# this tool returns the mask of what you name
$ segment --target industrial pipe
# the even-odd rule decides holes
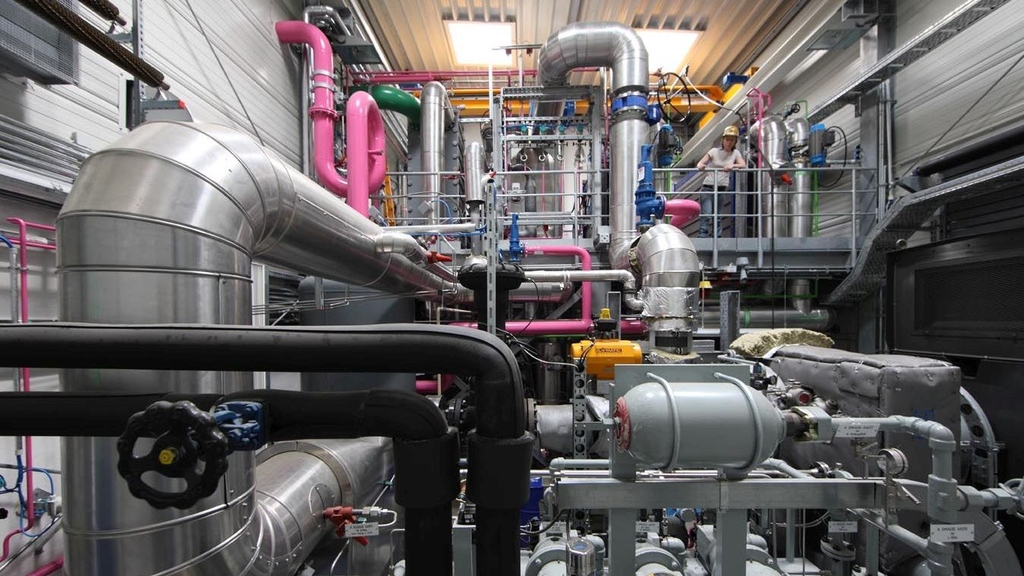
[[[0,365],[58,368],[244,371],[315,372],[389,372],[440,373],[475,376],[478,412],[488,416],[481,419],[479,431],[489,437],[519,437],[525,427],[525,406],[517,361],[503,341],[477,330],[427,325],[386,324],[369,326],[281,327],[157,325],[112,325],[64,323],[48,323],[0,327]],[[379,362],[383,355],[389,362]]]
[[[468,144],[464,158],[465,179],[464,184],[465,203],[469,213],[470,221],[476,228],[480,227],[483,220],[483,211],[485,204],[484,192],[485,188],[493,183],[493,174],[486,173],[486,162],[484,156],[484,146],[480,143],[475,141]],[[483,257],[483,238],[480,234],[470,237],[471,256],[478,259]]]
[[[810,127],[806,118],[799,116],[792,116],[783,122],[788,133],[790,155],[795,169],[792,180],[791,193],[787,195],[790,204],[789,231],[792,237],[805,238],[813,235],[814,208],[812,178],[812,173],[808,170],[810,163],[808,144]],[[809,279],[794,279],[789,282],[788,292],[794,296],[793,303],[798,310],[805,313],[810,311],[811,302],[809,298],[811,293],[811,284]]]
[[[603,280],[624,281],[623,272],[631,277],[630,273],[623,271],[604,271],[595,271],[606,276],[602,278],[578,278],[583,281],[581,291],[581,317],[577,320],[524,320],[506,322],[505,330],[517,336],[567,335],[586,334],[592,326],[593,321],[592,310],[592,291],[591,280]],[[569,274],[592,273],[592,259],[590,254],[585,248],[572,245],[551,245],[549,246],[526,246],[526,254],[545,255],[569,255],[578,257],[580,261],[581,271],[550,271],[555,281],[574,282],[564,275]],[[473,323],[453,323],[457,326],[473,326]],[[535,274],[540,271],[527,271],[527,275]],[[519,289],[530,290],[532,284]],[[541,281],[541,277],[533,280]]]
[[[611,185],[610,218],[611,236],[609,250],[612,267],[626,270],[629,265],[628,249],[636,237],[633,195],[637,184],[636,167],[639,163],[641,143],[646,142],[649,129],[644,119],[646,114],[648,78],[648,55],[643,42],[633,28],[617,23],[575,23],[563,28],[548,38],[537,57],[540,83],[545,86],[565,85],[572,69],[583,66],[603,66],[612,68],[612,113],[610,135],[610,177]],[[561,116],[561,102],[540,103],[537,113],[541,116]]]
[[[859,425],[877,425],[880,432],[895,431],[907,433],[926,438],[932,453],[932,465],[928,480],[927,502],[928,514],[932,524],[956,522],[960,507],[957,483],[953,475],[953,454],[960,447],[953,433],[940,423],[916,417],[894,415],[882,418],[850,418]],[[952,576],[954,572],[952,560],[953,548],[950,544],[937,541],[931,537],[924,539],[900,526],[883,526],[882,529],[915,548],[927,558],[930,572],[933,576]],[[843,419],[832,419],[832,430],[837,430],[837,424]]]
[[[421,123],[422,140],[421,169],[425,172],[423,198],[429,206],[428,224],[437,226],[437,205],[440,200],[442,181],[440,173],[444,167],[444,135],[448,126],[454,123],[455,118],[446,89],[440,82],[429,82],[423,88],[421,95],[422,118]]]
[[[333,52],[327,37],[314,25],[299,21],[283,21],[275,23],[275,30],[281,43],[300,43],[310,47],[312,53],[313,101],[308,113],[313,119],[314,168],[321,183],[335,194],[346,198],[351,206],[364,217],[368,215],[368,199],[370,192],[379,189],[386,175],[385,138],[383,123],[378,107],[370,95],[360,91],[351,96],[346,107],[346,149],[349,160],[349,179],[342,177],[335,168],[335,121],[338,117],[334,105],[335,84],[334,79]]]
[[[381,109],[393,111],[406,116],[412,124],[419,125],[421,118],[421,107],[419,99],[408,92],[392,86],[382,85],[369,86],[368,91]],[[362,86],[356,89],[361,90]]]

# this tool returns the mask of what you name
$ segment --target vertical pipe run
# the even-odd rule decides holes
[[[386,160],[384,156],[386,145],[383,121],[378,108],[369,95],[364,93],[353,94],[346,108],[347,152],[351,165],[348,179],[339,174],[335,166],[335,122],[338,118],[334,103],[335,86],[333,52],[329,40],[316,26],[300,21],[283,21],[275,23],[275,30],[281,43],[295,43],[308,46],[312,53],[313,103],[308,110],[313,122],[314,170],[320,183],[334,194],[346,198],[351,206],[364,216],[368,215],[368,198],[370,193],[380,188],[386,175]]]

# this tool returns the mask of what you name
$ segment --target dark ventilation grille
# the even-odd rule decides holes
[[[1024,256],[995,260],[915,270],[914,331],[937,334],[1002,337],[1024,332],[1024,300],[1021,296],[1024,285]]]
[[[887,340],[892,351],[914,354],[1024,360],[1024,227],[1013,230],[962,238],[891,252],[889,256],[886,308]]]
[[[40,18],[13,0],[0,0],[0,71],[30,78],[44,84],[78,84],[78,44],[68,35]],[[58,0],[66,7],[74,9],[72,0]]]

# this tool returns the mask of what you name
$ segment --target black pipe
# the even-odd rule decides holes
[[[925,177],[938,173],[942,173],[944,180],[986,167],[1011,158],[1024,154],[1024,124],[1002,131],[920,163],[915,170],[916,175]]]
[[[262,328],[243,326],[52,324],[0,326],[0,365],[9,367],[248,371],[314,372],[397,372],[453,374],[477,377],[474,386],[478,411],[482,416],[478,429],[481,435],[499,438],[516,438],[525,431],[525,409],[520,372],[513,354],[504,342],[476,329],[405,324],[365,326]]]
[[[43,325],[19,325],[0,327],[0,365],[14,367],[89,368],[176,370],[332,372],[412,372],[445,373],[472,376],[479,422],[470,442],[467,494],[478,506],[477,534],[484,542],[495,543],[495,550],[476,554],[477,573],[492,576],[519,575],[518,516],[513,513],[528,501],[530,462],[533,438],[525,429],[525,405],[520,372],[513,354],[504,342],[480,330],[424,325],[386,325],[342,327],[261,328],[221,326],[146,325],[111,325],[55,323]]]
[[[84,5],[95,13],[122,26],[126,26],[127,22],[120,14],[119,8],[107,0],[78,0]]]
[[[72,10],[62,5],[56,0],[16,0],[21,4],[46,21],[75,38],[75,39],[112,63],[153,87],[166,90],[170,88],[164,81],[164,75],[154,67],[136,56],[129,50],[96,28]]]
[[[422,440],[443,436],[449,430],[443,414],[429,399],[410,392],[391,390],[379,390],[348,392],[304,392],[277,390],[253,390],[224,396],[216,394],[148,394],[33,392],[0,392],[0,404],[4,410],[4,417],[0,419],[0,436],[63,436],[70,437],[121,436],[128,418],[158,401],[189,401],[205,411],[226,401],[243,400],[260,402],[266,409],[267,440],[273,442],[314,438],[340,439],[379,436],[410,440]]]

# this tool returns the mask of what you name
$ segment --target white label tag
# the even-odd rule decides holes
[[[856,533],[858,530],[858,521],[830,521],[828,524],[828,531],[831,533]]]
[[[643,180],[645,175],[645,171],[643,167],[638,167],[637,178],[638,176],[638,182],[642,181]]]
[[[636,524],[636,531],[639,533],[651,533],[649,532],[658,533],[660,530],[660,523],[651,521],[638,521]]]
[[[378,523],[374,522],[366,522],[346,525],[345,532],[345,537],[349,538],[354,537],[358,537],[375,536],[379,534],[379,530]]]
[[[964,542],[973,542],[975,537],[975,526],[972,524],[931,524],[930,535],[932,540],[943,543]]]
[[[837,438],[871,438],[877,435],[880,425],[876,423],[859,422],[855,420],[839,420],[835,436]]]

